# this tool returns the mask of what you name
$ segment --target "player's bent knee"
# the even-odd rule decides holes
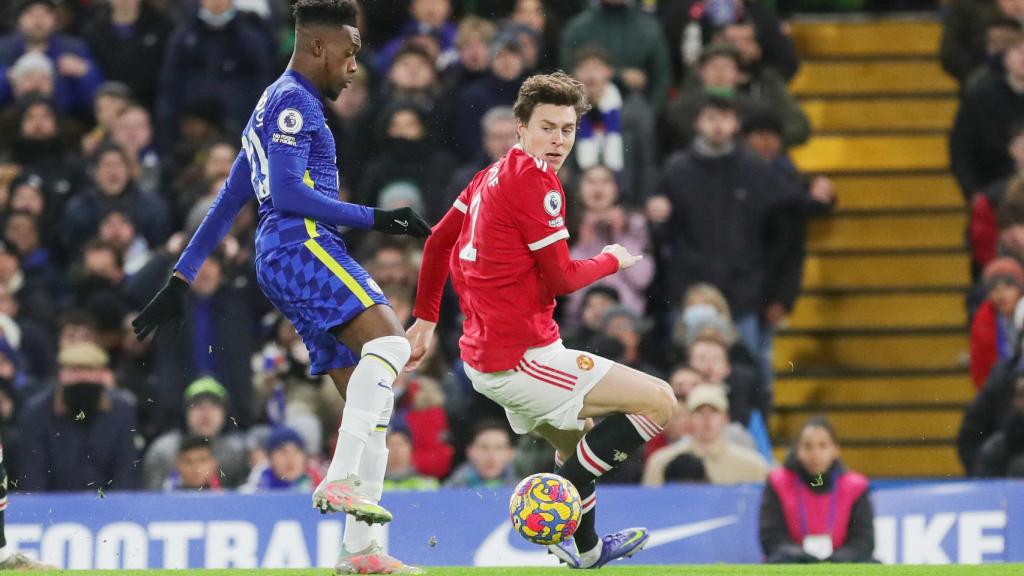
[[[649,416],[654,422],[660,426],[664,426],[670,419],[675,409],[676,403],[676,399],[673,391],[670,385],[666,382],[656,378],[651,395],[651,410]]]
[[[362,347],[361,356],[373,355],[383,360],[389,364],[395,372],[395,376],[401,373],[411,354],[411,346],[407,338],[403,336],[382,336],[369,341]]]

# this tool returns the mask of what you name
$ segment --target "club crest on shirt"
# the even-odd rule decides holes
[[[374,279],[367,277],[366,282],[367,286],[374,291],[380,294],[383,294],[383,290],[380,287],[375,281]]]
[[[289,108],[280,113],[278,120],[278,128],[283,132],[287,134],[296,134],[300,132],[303,126],[304,120],[302,114],[297,110],[293,108]]]
[[[578,368],[584,371],[590,371],[594,366],[594,362],[592,358],[585,354],[580,354],[577,358],[577,364]]]
[[[549,190],[544,197],[544,208],[547,213],[552,216],[559,216],[561,212],[562,202],[561,194],[556,190]]]

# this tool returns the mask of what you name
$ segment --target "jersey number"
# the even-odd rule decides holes
[[[476,228],[482,199],[482,193],[478,192],[474,197],[470,203],[469,209],[469,213],[471,220],[470,236],[469,241],[462,249],[459,254],[460,259],[468,261],[476,261],[478,252],[474,245]]]
[[[250,128],[243,133],[242,142],[250,168],[250,177],[258,202],[262,204],[270,195],[267,156],[254,129]]]

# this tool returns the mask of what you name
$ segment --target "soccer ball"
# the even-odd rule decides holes
[[[548,473],[542,473],[529,476],[521,481],[516,487],[510,500],[509,511],[514,529],[528,541],[544,545],[557,544],[571,537],[577,529],[582,513],[581,499],[575,486],[563,477]]]

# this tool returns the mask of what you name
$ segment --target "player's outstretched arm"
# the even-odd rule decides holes
[[[185,311],[185,302],[189,284],[193,281],[202,263],[228,232],[242,207],[253,197],[252,185],[249,180],[249,168],[244,152],[239,152],[224,185],[211,205],[200,226],[181,255],[168,282],[153,298],[132,322],[135,335],[141,340],[165,323],[182,318]]]
[[[632,256],[624,247],[617,245],[606,246],[600,255],[584,260],[573,260],[570,256],[567,242],[563,239],[532,253],[540,269],[542,279],[554,295],[563,295],[573,292],[617,271],[631,266],[643,256]]]
[[[412,353],[406,367],[407,371],[415,370],[430,346],[439,317],[442,292],[449,273],[449,265],[451,254],[458,239],[463,224],[464,214],[458,207],[453,207],[434,228],[424,247],[417,287],[416,303],[412,314],[418,319],[406,333],[412,347]]]

